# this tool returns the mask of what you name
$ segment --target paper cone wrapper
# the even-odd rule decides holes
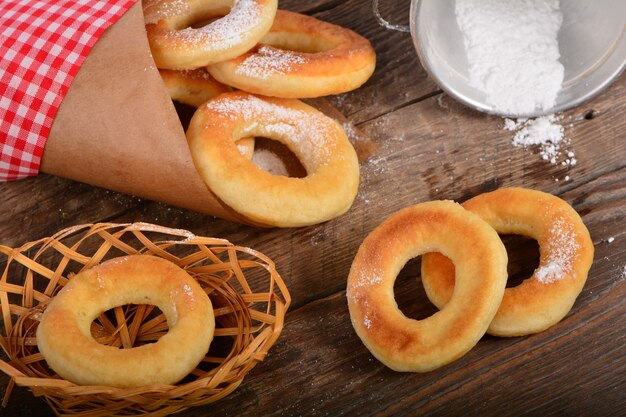
[[[104,33],[83,63],[57,113],[43,155],[41,171],[115,191],[161,202],[241,223],[254,224],[222,203],[207,187],[195,169],[181,122],[151,56],[144,26],[141,2],[137,2],[124,16]],[[277,167],[263,166],[270,171]]]
[[[180,120],[152,59],[145,33],[141,2],[137,3],[103,34],[83,63],[57,113],[43,155],[41,171],[108,189],[181,207],[235,221],[246,222],[244,218],[226,207],[207,189],[194,167]]]

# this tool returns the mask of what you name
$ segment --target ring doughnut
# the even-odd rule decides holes
[[[118,387],[134,387],[155,384],[174,384],[190,373],[205,356],[213,337],[215,324],[213,310],[209,298],[197,282],[179,267],[164,259],[145,255],[134,255],[112,259],[76,275],[67,284],[51,301],[44,312],[36,334],[38,347],[49,366],[65,379],[81,385],[98,385]],[[156,305],[166,317],[169,331],[154,343],[126,349],[100,344],[91,335],[90,328],[94,319],[109,309],[128,304],[147,304]]]
[[[507,254],[504,246],[493,229],[478,217],[450,201],[433,201],[405,208],[389,218],[368,235],[360,247],[351,267],[347,287],[347,297],[351,321],[359,337],[374,356],[388,367],[397,371],[426,372],[442,366],[460,357],[473,347],[484,334],[498,308],[506,283]],[[459,285],[448,304],[435,314],[423,320],[410,319],[401,312],[394,299],[394,281],[406,262],[415,257],[436,250],[447,254],[458,268]]]
[[[218,81],[242,90],[261,95],[288,98],[311,98],[346,92],[357,88],[367,81],[375,69],[376,59],[375,51],[368,40],[352,31],[302,14],[279,10],[269,33],[263,37],[259,45],[251,51],[233,59],[220,61],[208,67],[209,71]]]
[[[359,167],[356,153],[338,122],[298,100],[263,98],[242,92],[233,92],[220,95],[199,108],[192,118],[187,133],[187,138],[195,166],[210,190],[230,208],[259,224],[283,227],[297,227],[319,223],[341,215],[348,210],[356,196],[359,180]],[[234,143],[242,137],[265,137],[279,141],[293,152],[307,172],[307,177],[301,178],[273,175],[238,154]]]
[[[231,89],[212,78],[205,68],[201,68],[193,70],[170,70],[160,69],[159,72],[172,100],[179,102],[192,107],[197,108],[209,100],[223,93],[231,91]],[[237,141],[237,147],[240,153],[250,160],[253,155],[255,147],[255,142],[254,138],[245,138]]]
[[[576,211],[562,199],[543,192],[520,188],[505,188],[492,192],[479,195],[465,202],[463,207],[479,216],[494,228],[498,233],[522,235],[534,238],[539,243],[540,263],[533,275],[518,286],[506,289],[499,309],[487,332],[497,336],[519,336],[540,332],[559,322],[570,310],[584,285],[593,259],[594,249],[589,233]],[[428,298],[439,308],[443,307],[450,298],[455,285],[454,266],[442,254],[430,253],[422,257],[422,281]]]
[[[146,29],[149,43],[156,66],[165,69],[194,69],[220,61],[237,57],[255,46],[258,42],[270,29],[277,10],[277,0],[162,0],[150,7],[163,10],[175,10],[175,13],[162,13],[157,22],[146,21]],[[218,18],[199,28],[193,26]],[[154,11],[151,15],[159,15]]]

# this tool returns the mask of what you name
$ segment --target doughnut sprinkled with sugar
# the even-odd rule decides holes
[[[288,98],[310,98],[342,93],[356,89],[368,80],[376,66],[376,54],[369,41],[351,30],[301,14],[287,11],[279,10],[269,33],[264,36],[257,47],[241,56],[214,64],[208,67],[209,72],[217,79],[225,84],[253,93],[268,96]]]
[[[479,195],[462,204],[464,208],[478,215],[495,229],[498,233],[522,235],[533,238],[539,243],[540,263],[533,275],[517,286],[506,289],[501,305],[487,333],[498,336],[519,336],[540,332],[559,322],[571,309],[586,281],[593,259],[594,247],[587,229],[574,209],[565,201],[555,196],[539,191],[520,188],[504,188],[492,192]],[[455,283],[455,269],[451,262],[439,253],[429,253],[422,257],[422,280],[427,296],[437,307],[442,308],[453,294]]]
[[[433,201],[405,208],[393,215],[369,234],[360,247],[351,267],[347,287],[347,298],[351,320],[356,333],[374,356],[387,366],[397,371],[426,372],[443,366],[462,356],[474,346],[484,334],[497,311],[505,289],[507,273],[507,252],[496,232],[477,216],[451,201]],[[400,271],[410,259],[431,251],[440,251],[450,257],[457,268],[458,285],[448,304],[435,314],[423,320],[410,319],[401,312],[394,298],[394,282]]]
[[[38,347],[50,367],[65,379],[80,385],[96,385],[118,387],[135,387],[156,384],[174,384],[189,374],[206,355],[214,335],[215,321],[211,302],[202,288],[189,274],[174,264],[164,259],[146,255],[132,255],[109,260],[82,272],[71,278],[67,284],[52,300],[44,312],[36,334]],[[125,349],[98,343],[91,334],[91,325],[95,318],[110,309],[128,304],[147,304],[157,306],[167,319],[168,332],[153,343]]]
[[[195,166],[207,185],[218,198],[235,211],[256,223],[264,225],[284,227],[297,227],[320,223],[338,216],[347,211],[356,197],[359,181],[359,167],[356,153],[339,123],[310,106],[298,100],[261,97],[242,92],[234,92],[220,95],[199,108],[192,118],[187,134],[187,138]],[[235,144],[238,140],[246,137],[264,137],[279,141],[293,152],[308,174],[302,178],[272,175],[238,153]]]
[[[237,57],[252,48],[271,28],[277,9],[277,0],[182,0],[183,6],[180,0],[160,0],[144,12],[148,15],[157,17],[146,19],[146,31],[154,60],[158,68],[167,69],[194,69],[220,61]],[[164,12],[159,14],[159,10]]]

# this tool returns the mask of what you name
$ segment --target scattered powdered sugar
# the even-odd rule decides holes
[[[557,36],[563,20],[559,0],[456,0],[455,9],[456,19],[463,36],[468,63],[470,84],[486,94],[486,102],[500,113],[519,115],[547,110],[555,105],[556,98],[564,78],[564,67],[559,61],[560,56]]]
[[[171,0],[167,1],[159,0],[144,0],[143,5],[144,21],[146,25],[150,24],[154,24],[160,21],[160,20],[172,18],[177,16],[188,15],[190,12],[190,6],[188,0]]]
[[[510,131],[514,131],[518,129],[521,123],[522,123],[528,119],[518,119],[517,121],[512,119],[506,118],[504,120],[504,129]]]
[[[261,130],[270,137],[278,137],[293,143],[297,149],[296,155],[307,172],[313,172],[317,167],[330,161],[331,157],[331,149],[334,148],[334,143],[326,140],[323,131],[315,128],[307,130],[302,122],[295,125],[296,126],[282,122],[265,124]]]
[[[328,99],[334,107],[341,108],[346,102],[348,95],[348,94],[343,93],[345,94],[339,94],[331,96],[328,97]]]
[[[294,66],[305,63],[306,61],[301,54],[269,46],[262,46],[255,52],[250,55],[236,68],[235,73],[242,76],[258,79],[267,79],[274,75],[283,75],[287,74],[293,70]]]
[[[548,264],[537,269],[535,275],[541,283],[548,284],[562,279],[565,274],[562,263],[554,261]]]
[[[372,286],[381,284],[383,281],[382,274],[377,272],[371,273],[361,273],[351,285],[352,288],[358,288]]]
[[[97,288],[102,291],[104,291],[106,288],[106,281],[104,277],[102,275],[99,269],[98,270],[97,268],[95,276],[96,275]]]
[[[562,125],[555,123],[560,120],[554,115],[550,115],[533,119],[519,119],[515,122],[510,119],[505,119],[505,129],[512,131],[517,131],[513,140],[513,144],[517,146],[539,145],[549,142],[557,144],[563,140],[564,132]]]
[[[169,36],[173,37],[187,45],[202,43],[212,43],[219,44],[225,49],[232,47],[241,43],[248,34],[249,29],[257,26],[262,22],[263,12],[262,6],[253,0],[236,0],[229,14],[202,27],[198,28],[194,28],[190,27],[175,31],[171,31]]]
[[[381,270],[368,268],[365,270],[360,270],[351,280],[348,286],[346,293],[347,298],[353,302],[361,302],[366,308],[367,304],[367,299],[362,301],[362,291],[367,291],[368,287],[377,286],[383,283],[383,273]]]
[[[504,126],[506,130],[515,132],[512,142],[513,146],[518,147],[527,148],[533,146],[538,146],[540,154],[543,160],[549,161],[553,165],[560,164],[564,166],[572,166],[576,165],[577,161],[575,154],[572,150],[567,148],[570,143],[569,139],[565,137],[563,126],[560,124],[561,118],[555,114],[531,119],[505,119]]]
[[[346,292],[346,296],[351,303],[359,304],[363,312],[363,326],[368,329],[371,329],[373,322],[376,318],[376,312],[371,309],[369,303],[367,296],[363,297],[364,293],[367,294],[369,287],[380,285],[383,281],[383,275],[380,270],[367,270],[365,271],[361,270],[356,277],[352,278]]]
[[[374,321],[375,321],[377,315],[375,311],[371,309],[369,304],[368,299],[362,299],[362,301],[358,295],[354,300],[356,302],[358,301],[363,312],[363,324],[367,329],[371,329]]]
[[[455,7],[456,19],[463,36],[468,63],[470,84],[485,93],[487,103],[500,113],[519,115],[548,110],[554,106],[564,78],[564,67],[559,61],[560,55],[557,35],[563,21],[559,0],[456,0]],[[565,136],[560,117],[553,114],[532,119],[504,119],[504,129],[515,132],[512,142],[513,146],[525,148],[538,146],[541,157],[553,165],[574,166],[577,162],[574,152],[566,148],[570,142]]]
[[[183,286],[183,292],[189,297],[193,297],[194,295],[193,291],[190,285],[185,283]]]
[[[547,235],[547,246],[546,250],[548,254],[545,260],[535,272],[535,276],[541,283],[548,284],[564,278],[572,271],[572,264],[575,259],[580,246],[576,239],[576,235],[572,224],[565,219],[561,217],[554,222]]]
[[[255,96],[250,95],[248,96],[226,97],[208,102],[206,108],[220,114],[233,120],[237,120],[240,116],[245,120],[252,120],[256,119],[260,116],[273,114],[282,120],[295,124],[307,115],[302,111],[280,106],[269,101],[263,100]]]
[[[385,140],[379,141],[379,145],[375,152],[370,155],[362,166],[362,184],[366,184],[371,177],[383,174],[387,172],[389,168],[387,161],[392,156],[393,146],[389,144],[393,141],[403,141],[405,138],[402,132],[397,137],[393,131],[393,122],[385,115],[374,122],[377,131],[386,133]],[[363,187],[363,192],[359,191],[359,196],[364,196],[370,191],[367,187]],[[345,131],[349,134],[349,130]],[[369,203],[369,200],[365,202]]]
[[[357,131],[354,125],[350,122],[346,122],[342,124],[342,126],[348,138],[352,143],[356,143],[357,142],[361,139],[361,136]]]
[[[245,155],[248,153],[249,146],[247,144],[243,144],[237,141],[236,146],[240,154]]]
[[[335,145],[334,141],[329,138],[328,131],[334,121],[324,116],[278,105],[254,96],[247,96],[234,98],[228,97],[206,103],[206,107],[224,117],[234,120],[241,118],[249,123],[242,132],[242,137],[261,136],[265,135],[271,138],[281,139],[292,144],[297,149],[296,153],[307,172],[312,172],[318,166],[330,163],[332,155],[335,160],[342,156],[332,154],[332,149]],[[268,122],[259,125],[258,120],[267,120]]]

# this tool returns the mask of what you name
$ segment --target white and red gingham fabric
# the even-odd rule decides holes
[[[84,59],[103,32],[129,9],[137,0],[44,0],[0,0],[0,181],[19,179],[38,174],[42,155],[55,115],[72,81]]]

